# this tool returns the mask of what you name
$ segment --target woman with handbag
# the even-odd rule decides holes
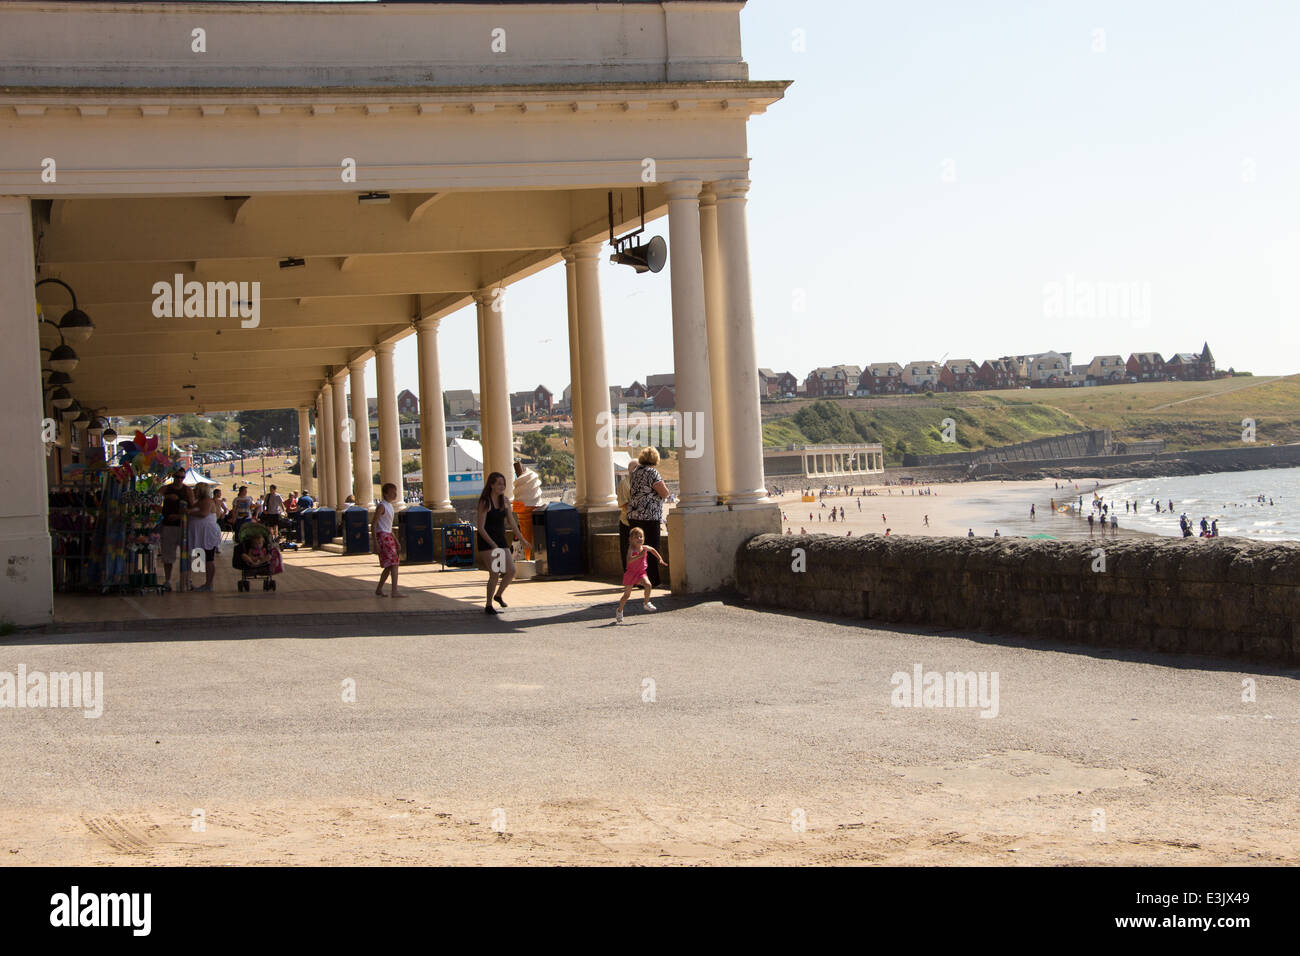
[[[661,459],[655,447],[648,446],[641,449],[638,458],[639,467],[629,475],[628,517],[630,526],[641,528],[644,533],[644,543],[647,547],[657,549],[660,543],[663,503],[669,496],[668,489],[656,467]],[[647,566],[646,573],[653,589],[661,586],[659,560],[651,553]]]

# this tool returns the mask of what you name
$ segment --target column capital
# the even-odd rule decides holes
[[[571,244],[560,251],[566,261],[594,259],[599,256],[604,240],[598,240]]]
[[[495,301],[499,301],[504,295],[505,287],[498,285],[482,288],[474,291],[472,295],[476,303],[483,306],[491,306]]]
[[[661,183],[662,188],[670,201],[695,200],[699,198],[703,182],[698,179],[684,179]]]
[[[377,356],[381,354],[388,355],[393,354],[395,346],[393,342],[385,342],[376,344],[374,350]]]
[[[347,368],[352,374],[363,375],[366,363],[366,359],[353,359],[347,363]]]
[[[751,185],[751,180],[744,179],[742,180],[721,180],[713,183],[713,190],[719,202],[730,200],[745,200]]]
[[[441,317],[430,316],[416,320],[413,324],[418,332],[423,333],[436,333],[440,327]]]
[[[349,372],[347,365],[340,367],[338,371],[331,375],[329,379],[333,384],[341,387],[345,385]]]
[[[714,182],[704,182],[701,188],[699,196],[700,205],[703,207],[708,206],[716,206],[717,196]]]

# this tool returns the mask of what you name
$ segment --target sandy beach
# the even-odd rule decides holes
[[[972,530],[976,536],[1024,536],[1043,534],[1058,538],[1089,538],[1088,524],[1082,516],[1053,513],[1052,502],[1077,501],[1081,495],[1087,510],[1095,489],[1104,496],[1106,486],[1119,483],[1091,479],[1067,482],[1046,479],[1034,481],[990,481],[917,486],[869,485],[854,488],[855,495],[832,493],[815,502],[803,502],[798,491],[787,491],[776,499],[782,506],[783,531],[845,535],[884,534],[887,529],[892,535],[965,536]],[[1125,529],[1125,517],[1121,510],[1119,536],[1149,534]],[[844,509],[844,520],[830,521],[831,506]],[[1036,517],[1030,518],[1030,505],[1034,506]]]

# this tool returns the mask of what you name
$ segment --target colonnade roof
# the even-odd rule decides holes
[[[510,284],[560,261],[564,247],[606,238],[609,194],[614,192],[618,234],[634,226],[641,187],[648,222],[666,213],[665,181],[747,179],[746,123],[782,97],[786,82],[750,82],[740,46],[739,2],[553,3],[128,3],[0,0],[0,194],[33,198],[38,278],[56,277],[71,285],[97,330],[78,350],[72,395],[83,405],[121,414],[311,405],[322,384],[348,364],[412,333],[416,319],[441,318],[471,303],[475,290]],[[185,283],[257,283],[258,324],[238,315],[158,317],[157,287],[178,277]],[[64,290],[48,284],[37,291],[46,314],[56,319],[70,306]]]
[[[398,341],[411,333],[418,318],[444,316],[471,303],[474,290],[514,281],[558,261],[573,236],[598,240],[607,229],[608,194],[604,189],[481,193],[394,194],[387,204],[359,204],[355,194],[281,196],[55,200],[36,203],[40,239],[39,277],[56,276],[71,285],[97,329],[87,342],[75,345],[80,359],[71,390],[82,404],[118,415],[311,405],[322,383],[352,361],[369,358],[378,343]],[[209,283],[260,283],[256,328],[240,314],[156,317],[156,283],[190,282]],[[57,320],[71,305],[64,289],[50,283],[36,290],[45,314]],[[651,217],[661,213],[660,189],[650,189]],[[620,196],[622,209],[636,210],[635,190]],[[305,260],[301,267],[280,268],[286,255]],[[45,345],[57,344],[57,336],[45,325]]]

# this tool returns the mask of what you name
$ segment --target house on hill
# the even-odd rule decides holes
[[[1177,353],[1166,362],[1165,371],[1170,379],[1182,381],[1191,381],[1210,380],[1216,377],[1215,362],[1206,342],[1201,353]]]
[[[965,359],[958,359],[945,361],[940,369],[936,390],[951,392],[975,390],[976,386],[976,374],[979,368],[973,361]]]
[[[768,368],[759,368],[759,375],[760,394],[765,398],[793,397],[797,393],[798,387],[798,380],[788,371],[779,374]]]
[[[1160,381],[1166,378],[1166,364],[1160,353],[1152,352],[1132,353],[1126,361],[1126,377],[1131,382]]]
[[[856,366],[837,365],[832,367],[820,367],[810,372],[805,382],[807,397],[812,398],[843,396],[850,394],[854,389],[850,382],[856,383],[861,373]]]
[[[902,377],[907,390],[914,392],[933,391],[938,383],[939,371],[939,366],[937,362],[930,360],[908,362],[903,368]]]
[[[859,378],[856,395],[897,394],[905,391],[902,377],[903,367],[894,361],[886,363],[871,363],[864,368]]]
[[[976,380],[979,387],[985,389],[1008,389],[1017,387],[1019,383],[1018,366],[1014,359],[1007,357],[984,361],[976,373]]]
[[[1087,379],[1099,385],[1123,383],[1127,376],[1126,363],[1122,356],[1116,354],[1095,356],[1085,371]]]
[[[399,392],[397,399],[397,403],[399,414],[419,414],[419,406],[418,397],[408,389],[404,389]]]

